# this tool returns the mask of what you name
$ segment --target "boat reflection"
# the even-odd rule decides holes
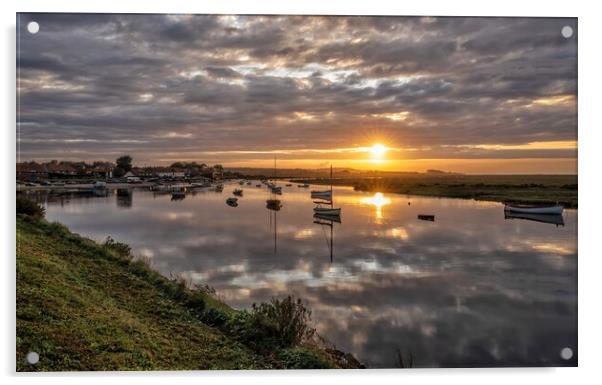
[[[330,234],[329,241],[327,238],[327,242],[329,247],[330,259],[330,263],[334,262],[333,261],[334,235],[334,223],[341,223],[341,218],[337,215],[326,215],[317,213],[313,215],[314,223],[323,226],[330,227]]]
[[[133,189],[117,189],[116,192],[116,202],[118,207],[125,208],[131,208],[133,204]]]
[[[511,219],[520,219],[538,222],[545,223],[553,224],[557,226],[564,226],[564,220],[562,215],[539,214],[525,213],[517,213],[508,211],[504,211],[504,216],[506,220]]]
[[[282,205],[280,200],[274,199],[268,199],[266,202],[266,208],[268,209],[269,217],[269,228],[274,231],[274,254],[277,254],[277,212],[281,209]]]
[[[384,194],[380,192],[376,192],[373,197],[365,197],[360,199],[359,202],[366,205],[371,205],[375,207],[375,222],[380,225],[384,219],[382,207],[391,204],[391,199],[384,196]]]

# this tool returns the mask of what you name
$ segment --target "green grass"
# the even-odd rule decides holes
[[[352,186],[361,191],[380,192],[443,197],[522,203],[560,203],[569,208],[578,208],[578,187],[576,175],[497,175],[409,174],[404,176],[364,178],[335,178],[332,184]],[[330,184],[330,179],[311,179],[309,180],[295,180],[296,183]]]
[[[289,347],[271,352],[263,352],[246,345],[221,322],[211,322],[216,314],[227,320],[240,313],[202,291],[189,289],[181,282],[169,280],[150,268],[142,261],[135,261],[114,247],[101,245],[72,233],[64,226],[24,215],[17,215],[17,284],[16,359],[18,371],[135,370],[253,369],[307,367],[324,368],[341,367],[345,365],[316,344],[307,341],[293,355]],[[39,353],[40,361],[35,365],[28,364],[24,358],[30,350]]]

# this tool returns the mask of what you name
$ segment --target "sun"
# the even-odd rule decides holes
[[[378,143],[377,143],[372,146],[369,150],[373,159],[382,159],[385,155],[388,150],[388,148],[382,144]]]

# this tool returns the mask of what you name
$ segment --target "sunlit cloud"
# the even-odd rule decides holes
[[[576,39],[559,40],[558,29],[566,24],[576,29],[575,19],[535,19],[505,18],[482,20],[478,18],[350,17],[155,15],[20,14],[22,27],[32,18],[44,25],[44,33],[33,35],[19,31],[18,84],[19,159],[51,160],[61,154],[71,160],[114,160],[116,154],[130,153],[136,163],[166,165],[176,160],[222,163],[231,167],[266,167],[265,157],[278,155],[288,167],[311,167],[334,160],[359,169],[415,170],[434,159],[450,159],[450,171],[565,172],[573,168],[576,144]],[[370,148],[379,139],[388,149],[386,157],[370,157]],[[495,163],[500,156],[524,160],[522,168]],[[544,159],[536,169],[531,159]]]

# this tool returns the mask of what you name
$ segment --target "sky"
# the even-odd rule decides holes
[[[577,174],[577,19],[545,18],[478,18],[179,15],[62,14],[18,14],[17,31],[17,160],[111,160],[130,153],[136,165],[167,165],[177,161],[194,161],[233,167],[272,167],[275,157],[279,167],[321,168],[329,166],[396,171],[423,171],[431,169],[470,173],[507,174],[550,173]],[[39,32],[33,35],[26,30],[30,21],[39,22]],[[560,31],[567,25],[574,31],[568,39]]]

